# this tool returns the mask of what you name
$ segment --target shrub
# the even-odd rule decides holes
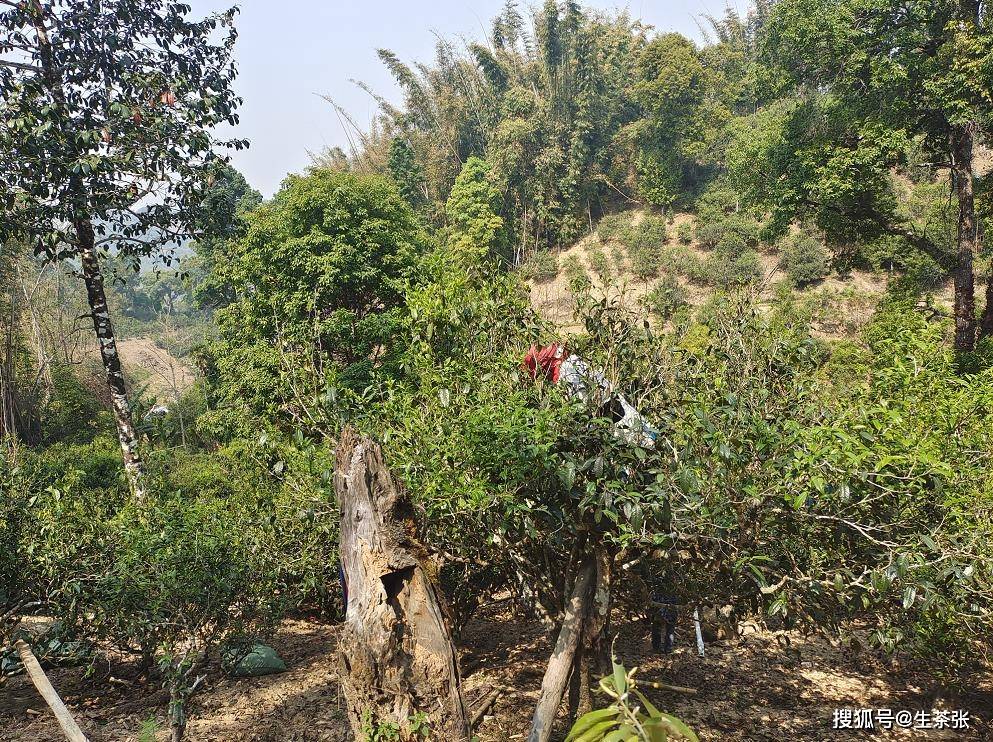
[[[581,260],[577,255],[573,254],[566,257],[562,262],[562,269],[564,274],[568,280],[570,285],[574,289],[588,287],[590,280],[587,272]]]
[[[713,220],[706,220],[701,217],[698,221],[696,227],[697,240],[705,246],[713,248],[718,246],[721,242],[730,240],[743,243],[752,248],[759,243],[761,226],[756,219],[746,214],[737,213],[719,217]]]
[[[613,244],[610,249],[610,256],[616,269],[619,273],[623,273],[626,267],[626,258],[624,250],[619,244]]]
[[[41,411],[42,444],[48,445],[62,441],[81,443],[91,440],[98,433],[105,432],[110,428],[108,419],[101,415],[102,405],[93,393],[82,384],[75,369],[67,365],[55,364],[50,368],[53,385],[52,394]]]
[[[630,217],[627,213],[610,214],[603,216],[597,225],[596,232],[599,239],[604,242],[616,241],[620,241],[625,231],[628,227],[630,223]]]
[[[655,740],[671,740],[675,742],[698,742],[698,736],[681,720],[656,708],[638,688],[635,678],[636,669],[628,671],[612,657],[612,673],[599,681],[597,690],[611,701],[606,707],[592,711],[576,720],[566,737],[566,742],[602,742],[622,739],[637,742],[651,742]]]
[[[676,235],[678,242],[684,245],[688,245],[692,243],[694,235],[694,227],[692,222],[684,221],[677,225],[676,230]]]
[[[403,349],[390,341],[401,331],[402,285],[417,276],[419,257],[430,242],[413,210],[386,178],[316,169],[306,176],[289,175],[276,195],[248,216],[246,236],[233,243],[224,268],[238,300],[215,313],[221,338],[209,347],[208,376],[214,390],[239,408],[270,412],[281,408],[295,393],[288,381],[283,350],[290,348],[325,348],[321,371],[346,373],[360,389],[369,383],[365,370],[372,355],[382,364]],[[452,222],[453,236],[455,254],[488,249],[481,235],[489,234],[484,204],[469,203],[487,189],[483,172],[468,169],[451,199],[459,219]]]
[[[753,250],[747,250],[736,257],[715,251],[707,258],[703,267],[703,276],[706,283],[722,288],[727,289],[748,284],[758,279],[761,275],[761,267],[757,253]]]
[[[692,277],[695,271],[701,264],[701,260],[693,251],[682,245],[664,247],[659,254],[658,262],[660,271]]]
[[[613,278],[613,271],[606,255],[601,248],[595,248],[589,251],[589,259],[591,268],[603,283],[609,283]]]
[[[733,260],[738,258],[751,249],[751,245],[747,239],[740,233],[735,231],[727,231],[720,234],[717,238],[715,243],[711,246],[714,253],[718,254],[722,257]]]
[[[159,457],[151,463],[148,495],[140,502],[133,501],[122,476],[119,450],[114,462],[109,456],[117,444],[106,438],[84,447],[59,446],[27,456],[12,485],[13,491],[32,494],[24,503],[13,543],[4,544],[18,555],[20,598],[40,601],[48,615],[56,617],[70,630],[122,650],[140,654],[147,665],[157,664],[170,697],[170,718],[174,730],[184,727],[186,702],[202,680],[202,669],[211,651],[229,639],[268,631],[281,610],[278,561],[290,557],[275,550],[275,527],[265,490],[253,484],[258,476],[240,476],[224,467],[224,458],[179,455],[177,471],[171,473]]]
[[[948,271],[940,266],[932,256],[921,253],[908,256],[906,260],[907,265],[906,270],[907,275],[915,284],[918,289],[923,292],[932,292],[938,290],[948,278]]]
[[[551,281],[558,275],[559,267],[557,258],[551,253],[547,251],[539,251],[532,256],[521,268],[522,277],[533,280],[539,283],[543,283]]]
[[[635,229],[635,239],[637,247],[652,247],[657,249],[669,240],[666,220],[662,217],[650,214],[645,214]]]
[[[830,261],[829,254],[821,241],[810,235],[798,234],[787,238],[782,245],[779,266],[798,287],[821,280],[827,275]]]
[[[646,281],[650,278],[658,275],[659,271],[661,254],[655,249],[647,247],[642,247],[632,252],[631,257],[631,268],[634,275]]]
[[[665,275],[642,299],[642,304],[648,311],[660,319],[665,320],[671,318],[676,311],[687,304],[686,297],[686,292],[674,277]]]
[[[503,253],[507,240],[504,220],[500,215],[502,197],[500,189],[496,186],[488,161],[472,156],[467,159],[455,181],[445,207],[450,229],[450,242],[456,253],[466,256],[498,255]]]

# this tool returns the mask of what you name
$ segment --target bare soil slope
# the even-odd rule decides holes
[[[552,280],[530,281],[532,304],[541,316],[551,322],[567,335],[581,329],[575,321],[575,301],[570,288],[570,279],[562,268],[571,261],[580,261],[598,296],[606,295],[632,311],[652,320],[640,302],[658,279],[642,280],[632,273],[629,259],[619,243],[603,243],[592,233],[569,247],[554,254],[559,266],[558,274]],[[855,270],[843,276],[833,273],[822,281],[795,291],[798,297],[813,307],[813,330],[816,335],[827,338],[851,337],[870,319],[876,304],[885,292],[889,278],[886,274]],[[779,254],[772,248],[758,252],[763,277],[752,289],[760,305],[774,299],[777,284],[787,278],[779,267]],[[664,271],[674,274],[685,293],[688,304],[696,308],[704,303],[715,293],[713,288],[690,280],[671,266],[662,265]],[[609,259],[613,274],[607,282],[596,274],[590,252],[598,248],[602,249]],[[694,221],[692,214],[675,214],[671,225],[668,245],[677,245],[674,235],[681,224]],[[952,301],[951,284],[938,291],[935,299],[937,304],[950,312]],[[702,261],[711,252],[697,242],[680,247]],[[642,210],[629,212],[634,225],[645,215]]]

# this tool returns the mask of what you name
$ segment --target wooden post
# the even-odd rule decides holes
[[[340,553],[348,594],[346,617],[338,648],[342,683],[351,726],[357,740],[366,738],[362,727],[392,724],[405,736],[411,733],[410,717],[420,712],[427,716],[433,737],[458,742],[469,740],[469,724],[462,693],[458,663],[442,597],[434,579],[435,569],[427,551],[417,537],[413,510],[404,490],[384,466],[380,445],[348,428],[342,434],[336,454],[335,486],[341,513]]]
[[[22,663],[29,677],[42,697],[51,709],[67,738],[71,742],[87,742],[87,739],[48,679],[28,645],[22,640],[17,640],[15,645]]]
[[[572,671],[577,650],[583,634],[583,629],[590,607],[596,565],[594,560],[588,560],[579,571],[565,614],[562,626],[543,679],[539,700],[534,713],[528,742],[549,742],[554,720]]]

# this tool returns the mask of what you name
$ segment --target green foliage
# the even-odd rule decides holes
[[[5,185],[0,220],[0,240],[22,235],[52,260],[72,256],[80,239],[77,228],[81,220],[93,220],[101,243],[127,256],[138,256],[175,248],[176,241],[196,235],[197,210],[193,207],[202,201],[220,147],[244,148],[243,140],[219,141],[211,133],[219,124],[236,124],[239,99],[232,88],[235,72],[232,55],[236,34],[232,26],[235,9],[192,21],[189,6],[170,0],[138,4],[128,0],[114,0],[99,4],[45,5],[34,3],[12,5],[0,17],[0,47],[25,49],[26,66],[0,65],[2,180]],[[37,27],[72,29],[72,33],[37,34]]]
[[[599,681],[597,690],[612,701],[604,708],[592,711],[577,719],[566,737],[566,742],[605,742],[609,740],[619,742],[654,742],[658,740],[671,740],[683,742],[699,742],[696,734],[680,720],[659,710],[639,689],[639,684],[635,679],[637,668],[628,671],[614,659],[612,673]]]
[[[739,253],[744,247],[754,247],[759,243],[761,226],[753,214],[740,208],[739,195],[723,184],[717,184],[705,192],[697,201],[696,239],[705,246],[712,248],[722,248]]]
[[[720,130],[729,113],[712,95],[713,82],[692,42],[677,33],[659,35],[646,45],[638,61],[638,73],[632,92],[645,114],[638,137],[642,143],[637,163],[640,193],[654,206],[664,209],[669,207],[701,181],[714,134]]]
[[[467,44],[441,39],[433,63],[408,67],[387,49],[379,55],[404,92],[404,105],[399,109],[381,100],[384,131],[403,131],[425,173],[426,190],[436,206],[445,202],[464,163],[474,156],[488,161],[505,197],[500,213],[520,252],[528,252],[535,246],[561,246],[577,238],[588,228],[590,214],[600,203],[608,204],[618,196],[617,182],[634,193],[624,174],[635,156],[622,129],[640,115],[627,92],[646,33],[627,14],[607,15],[588,13],[573,3],[562,9],[548,2],[533,15],[533,27],[527,27],[519,10],[510,3],[493,22],[491,37],[484,42]],[[382,162],[385,148],[374,136],[365,153],[371,161]]]
[[[156,742],[160,731],[160,726],[157,720],[153,716],[142,721],[139,731],[138,742]]]
[[[59,364],[51,367],[52,390],[41,410],[42,424],[42,445],[49,445],[62,441],[82,443],[101,433],[105,433],[112,423],[106,414],[102,414],[103,408],[99,400],[80,381],[76,369]]]
[[[601,241],[605,242],[618,241],[625,241],[626,234],[630,227],[630,215],[625,212],[605,215],[597,224],[597,235]]]
[[[802,286],[822,280],[828,273],[830,266],[830,256],[822,242],[812,235],[800,233],[785,239],[780,247],[780,257],[779,266],[797,286]]]
[[[662,320],[669,320],[675,312],[687,304],[686,292],[674,277],[666,275],[654,285],[650,291],[642,298],[641,303],[650,313]]]
[[[657,249],[669,241],[666,219],[653,214],[644,214],[636,227],[633,247],[649,247]]]
[[[660,267],[660,254],[658,250],[648,247],[642,247],[632,253],[631,262],[631,269],[635,276],[646,281],[651,278],[658,275]]]
[[[645,280],[658,275],[663,247],[668,240],[667,227],[664,219],[655,215],[645,214],[637,226],[629,229],[625,235],[625,241],[631,261],[632,270],[636,276]]]
[[[403,323],[402,292],[406,282],[414,278],[417,261],[428,241],[411,209],[386,179],[318,169],[308,176],[289,176],[275,198],[249,214],[246,235],[231,245],[231,255],[224,267],[225,278],[237,291],[237,300],[216,313],[221,337],[204,362],[215,391],[239,406],[247,403],[251,409],[274,410],[289,402],[294,392],[283,361],[293,356],[303,371],[340,378],[352,386],[367,383],[372,357],[387,364],[396,350],[391,342]]]
[[[403,137],[395,136],[390,143],[387,165],[388,170],[401,195],[412,207],[416,208],[423,203],[424,197],[423,185],[424,181],[423,171],[416,161],[413,149],[408,141]]]
[[[614,277],[614,273],[611,264],[602,248],[594,247],[588,251],[588,258],[590,266],[594,273],[604,285],[610,283]]]
[[[694,227],[692,223],[688,221],[683,221],[678,224],[676,230],[676,236],[679,243],[683,245],[688,245],[692,243],[694,238]]]
[[[578,255],[573,254],[566,257],[562,262],[562,270],[569,282],[570,286],[573,290],[579,289],[583,289],[589,286],[590,282],[589,276],[585,267]]]
[[[197,307],[203,308],[223,306],[235,299],[235,289],[224,277],[223,262],[228,256],[227,245],[229,241],[243,237],[247,226],[247,218],[262,202],[261,194],[250,186],[242,174],[229,165],[217,165],[208,177],[208,189],[199,205],[196,223],[198,237],[192,245],[195,254],[182,260],[181,267],[185,277],[184,286],[192,288],[192,298]]]
[[[731,250],[716,250],[705,259],[697,274],[697,279],[723,289],[729,289],[749,284],[759,279],[762,274],[761,265],[757,254],[754,250],[744,249],[739,251]]]
[[[470,263],[485,256],[500,255],[504,246],[504,221],[499,215],[501,204],[501,195],[492,179],[488,164],[480,158],[472,157],[467,160],[455,182],[445,208],[451,231],[451,240],[457,254],[464,255],[466,260]]]
[[[541,251],[534,254],[521,268],[520,272],[523,277],[534,280],[539,283],[543,283],[551,281],[559,274],[559,267],[557,258],[550,251]]]

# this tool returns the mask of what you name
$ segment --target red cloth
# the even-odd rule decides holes
[[[545,346],[532,345],[525,357],[523,367],[530,374],[533,379],[537,379],[539,374],[554,382],[558,382],[561,364],[565,356],[563,347],[556,343]]]

